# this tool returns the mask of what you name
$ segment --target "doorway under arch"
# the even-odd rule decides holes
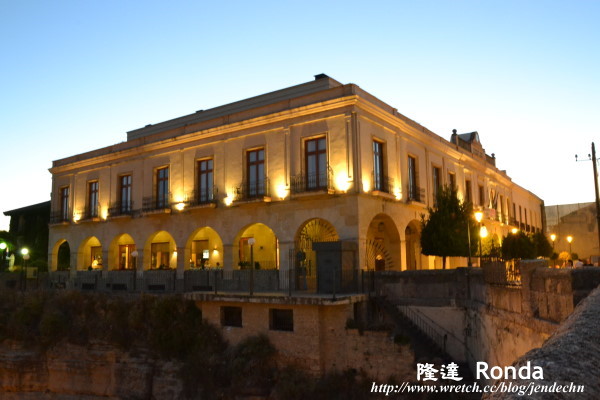
[[[378,214],[372,220],[368,227],[365,254],[366,270],[389,270],[400,269],[401,252],[400,239],[399,233],[393,220],[387,214]]]

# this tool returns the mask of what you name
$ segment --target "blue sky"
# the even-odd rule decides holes
[[[600,109],[600,1],[393,1],[387,2],[317,1],[235,1],[211,2],[189,1],[0,1],[0,167],[0,211],[4,211],[50,199],[51,177],[48,170],[53,160],[124,141],[128,130],[311,80],[315,74],[325,73],[344,83],[355,83],[446,139],[454,128],[461,132],[478,131],[486,152],[496,154],[498,167],[506,170],[513,180],[543,198],[547,205],[594,201],[592,163],[575,163],[574,155],[588,156],[591,142],[600,138],[596,118]],[[0,216],[0,229],[8,229],[8,218]]]

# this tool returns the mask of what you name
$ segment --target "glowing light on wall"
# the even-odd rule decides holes
[[[286,198],[289,190],[287,186],[283,184],[281,184],[277,186],[276,191],[277,197],[282,200]]]
[[[101,218],[104,220],[106,220],[108,217],[108,208],[106,207],[102,207],[100,214]]]
[[[226,206],[230,206],[232,204],[233,200],[233,196],[230,194],[228,194],[224,199],[223,201]]]
[[[336,188],[340,191],[345,192],[350,188],[350,183],[351,181],[346,174],[338,174],[335,179],[335,184]]]
[[[81,218],[81,214],[79,213],[74,213],[73,218],[73,222],[77,223]]]
[[[399,187],[395,187],[393,193],[394,195],[396,200],[401,200],[402,198],[402,193],[400,188]]]
[[[181,202],[180,202],[175,205],[176,210],[180,211],[184,210],[185,206],[185,203]]]
[[[367,193],[370,191],[371,187],[371,183],[369,179],[363,179],[362,184],[363,190],[366,194]]]

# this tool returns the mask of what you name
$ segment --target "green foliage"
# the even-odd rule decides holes
[[[257,335],[259,336],[248,337],[233,348],[230,354],[230,359],[232,382],[233,386],[241,389],[248,388],[260,388],[265,389],[271,387],[274,381],[276,369],[275,358],[276,350],[265,335]]]
[[[301,400],[314,398],[312,394],[315,388],[316,381],[305,372],[293,367],[284,367],[277,375],[277,380],[273,388],[272,397],[279,400]]]
[[[444,257],[444,267],[445,265],[445,257],[452,256],[469,256],[469,247],[467,231],[467,227],[470,227],[471,233],[471,247],[473,250],[474,239],[477,233],[474,222],[471,216],[472,214],[470,205],[460,201],[455,188],[443,187],[438,192],[436,204],[433,208],[428,208],[428,217],[422,216],[421,248],[424,255],[432,255]]]
[[[545,235],[541,232],[535,232],[531,238],[534,248],[534,257],[542,257],[546,258],[551,257],[552,253],[552,246]]]
[[[512,259],[530,259],[535,258],[535,247],[531,239],[523,232],[521,230],[515,234],[510,234],[504,238],[502,245],[502,257],[507,260]]]

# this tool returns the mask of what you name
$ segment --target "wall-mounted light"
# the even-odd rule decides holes
[[[286,198],[289,191],[289,189],[286,185],[282,184],[281,184],[277,186],[276,191],[277,197],[281,200],[285,199]]]
[[[180,202],[176,204],[175,207],[177,211],[183,211],[185,207],[185,203],[184,202]]]
[[[350,187],[351,180],[350,179],[347,175],[343,174],[340,174],[336,176],[335,181],[335,185],[338,190],[342,192],[346,192]]]
[[[233,202],[233,196],[230,194],[228,194],[224,199],[223,201],[226,206],[230,206]]]

